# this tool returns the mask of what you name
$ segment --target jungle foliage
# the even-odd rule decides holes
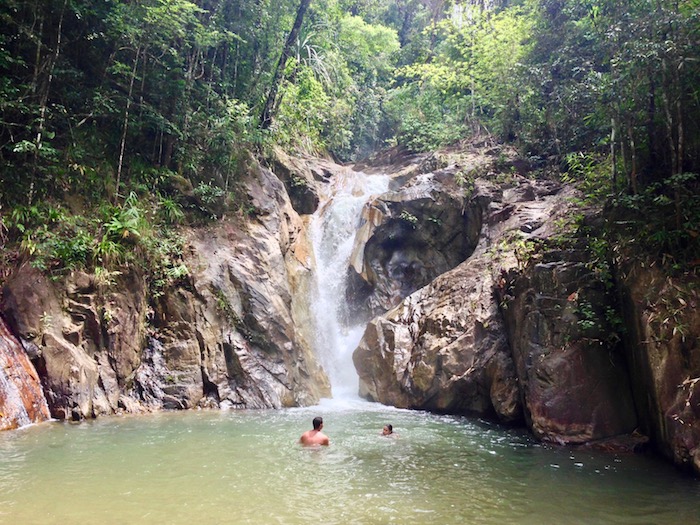
[[[598,199],[623,194],[615,203],[642,216],[653,209],[663,226],[648,233],[669,232],[657,241],[667,250],[691,250],[699,234],[700,108],[700,0],[282,0],[5,0],[0,5],[0,234],[37,254],[42,246],[53,246],[50,265],[103,264],[136,238],[109,229],[135,211],[151,225],[207,220],[231,212],[249,212],[236,186],[252,152],[264,157],[274,143],[296,153],[330,154],[341,160],[352,160],[392,144],[423,152],[479,135],[515,144],[534,167],[554,163]],[[56,218],[44,217],[48,210],[62,210]],[[62,230],[69,246],[60,245]]]

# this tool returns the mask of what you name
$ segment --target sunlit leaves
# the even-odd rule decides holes
[[[346,16],[341,21],[339,40],[339,46],[354,73],[373,78],[385,76],[392,69],[392,57],[399,49],[398,37],[396,31],[382,25],[375,25],[369,24],[359,17],[355,16]]]

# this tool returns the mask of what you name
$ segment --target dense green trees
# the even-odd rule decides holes
[[[391,79],[393,57],[399,47],[396,32],[378,23],[373,24],[342,9],[334,0],[318,1],[300,21],[295,33],[290,34],[299,6],[309,7],[310,1],[229,0],[225,1],[141,0],[131,2],[80,0],[11,0],[0,5],[0,114],[0,153],[3,163],[2,199],[30,204],[39,196],[89,189],[97,194],[125,195],[132,181],[151,177],[152,170],[177,172],[195,183],[221,182],[234,168],[241,149],[271,141],[311,152],[329,150],[347,159],[362,145],[376,147],[376,130],[381,118],[377,100]],[[260,131],[252,117],[265,111],[264,125]]]
[[[263,153],[274,142],[296,152],[330,153],[345,161],[395,143],[413,150],[427,150],[478,134],[514,143],[537,165],[559,163],[573,178],[602,173],[610,191],[625,190],[670,199],[677,227],[696,234],[682,201],[696,192],[700,155],[700,13],[698,0],[465,0],[131,0],[7,0],[0,5],[0,191],[4,229],[13,227],[8,215],[16,205],[28,207],[45,198],[83,197],[83,205],[108,200],[120,207],[130,192],[157,197],[178,217],[177,206],[210,215],[235,197],[236,174],[245,167],[246,151]]]
[[[486,7],[480,2],[455,2],[449,14],[431,29],[434,38],[430,56],[414,61],[399,70],[395,114],[410,116],[399,123],[399,135],[409,145],[431,147],[453,137],[460,125],[465,134],[485,128],[503,140],[515,141],[530,155],[564,157],[573,152],[615,152],[617,169],[627,174],[629,186],[635,190],[638,176],[697,170],[699,148],[697,123],[699,114],[697,91],[700,58],[698,5],[695,0],[677,3],[654,1],[607,1],[591,3],[560,0],[509,2],[497,7]]]

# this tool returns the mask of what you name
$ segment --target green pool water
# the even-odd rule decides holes
[[[106,418],[79,424],[49,423],[0,434],[0,524],[288,524],[317,523],[334,524],[682,524],[700,523],[700,482],[676,471],[673,467],[651,457],[598,454],[540,445],[520,430],[506,429],[481,421],[399,410],[359,401],[327,401],[316,407],[275,411],[198,411]],[[332,446],[319,450],[302,449],[296,442],[316,414],[323,416]],[[379,436],[383,424],[392,423],[400,438],[394,439]]]

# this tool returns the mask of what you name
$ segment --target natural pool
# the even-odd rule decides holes
[[[332,524],[682,524],[700,523],[700,481],[685,476],[660,460],[639,456],[618,456],[542,446],[520,431],[506,429],[480,421],[400,410],[358,401],[328,401],[317,407],[276,411],[201,411],[107,418],[81,424],[51,423],[0,434],[0,524],[299,524],[313,522]],[[332,446],[319,450],[302,449],[297,443],[299,435],[310,427],[313,416],[322,414]],[[401,437],[392,439],[379,436],[383,424],[391,422]]]

